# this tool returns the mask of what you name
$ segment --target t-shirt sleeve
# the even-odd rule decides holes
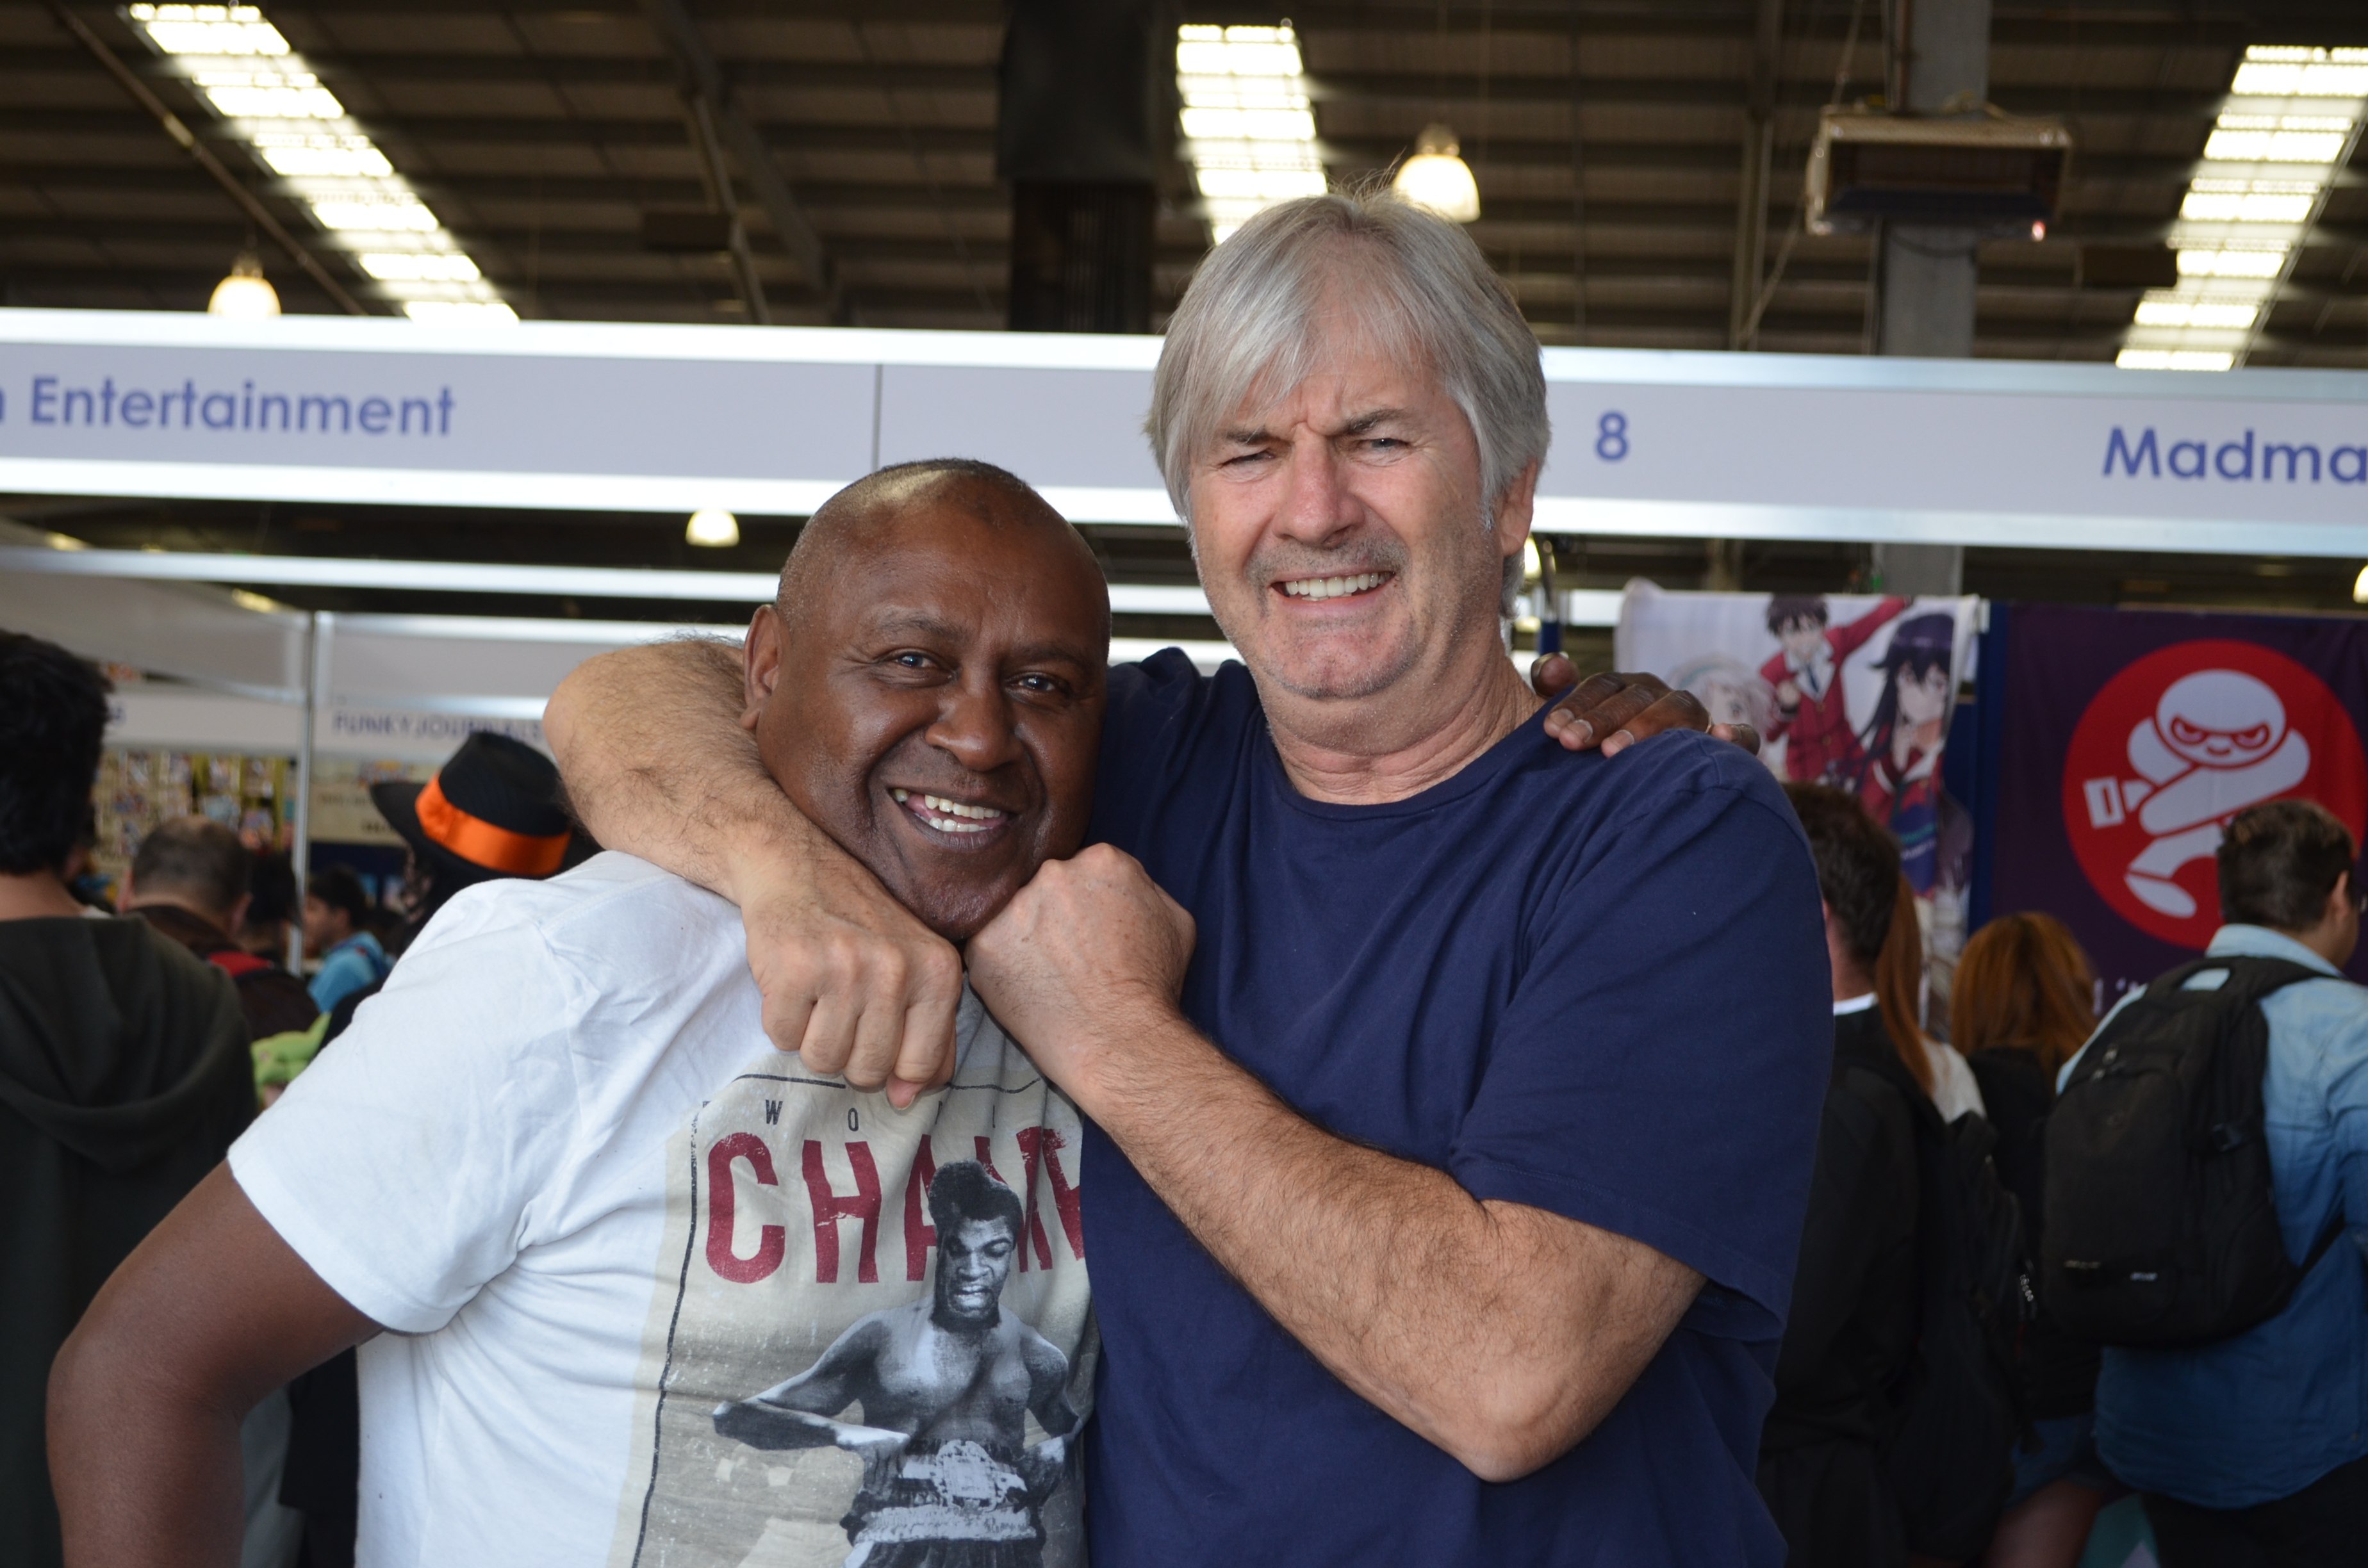
[[[533,1226],[532,1205],[563,1166],[578,1127],[576,1090],[566,1040],[588,1005],[588,993],[532,928],[454,903],[394,969],[384,988],[230,1151],[230,1166],[243,1191],[283,1240],[346,1301],[382,1326],[411,1334],[435,1331],[513,1260]]]
[[[1112,665],[1109,675],[1090,842],[1108,843],[1140,856],[1146,825],[1156,815],[1161,797],[1178,783],[1175,761],[1180,749],[1198,733],[1212,683],[1180,649],[1161,650],[1144,661]]]
[[[1665,742],[1603,766],[1621,793],[1611,811],[1540,847],[1543,870],[1514,985],[1450,1167],[1474,1196],[1534,1206],[1636,1240],[1702,1272],[1710,1283],[1689,1322],[1740,1339],[1775,1338],[1786,1314],[1832,1047],[1827,965],[1815,871],[1790,805],[1761,766],[1729,747]]]

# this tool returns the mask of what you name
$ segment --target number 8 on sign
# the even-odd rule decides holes
[[[1629,446],[1626,417],[1622,412],[1607,411],[1600,418],[1594,451],[1600,460],[1609,462],[1619,462],[1628,455]]]

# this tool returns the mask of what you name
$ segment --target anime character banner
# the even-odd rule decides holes
[[[1998,911],[2044,910],[2064,920],[2092,957],[2106,1001],[2198,954],[2220,924],[2214,856],[2226,821],[2248,806],[2291,795],[2326,804],[2359,837],[2368,819],[2368,767],[2360,735],[2368,720],[2368,626],[2352,620],[2018,605],[2008,623],[2005,722],[1993,887]],[[2353,975],[2368,974],[2368,960],[2354,959]]]
[[[1927,1016],[1945,1017],[1946,981],[1963,944],[1972,849],[1972,819],[1941,787],[1942,752],[1961,681],[1970,678],[1980,601],[1972,597],[1930,598],[1870,596],[1672,593],[1641,581],[1629,585],[1617,633],[1618,666],[1652,673],[1702,699],[1717,721],[1751,722],[1764,737],[1762,759],[1782,780],[1827,783],[1852,791],[1895,833],[1923,919],[1933,991]]]

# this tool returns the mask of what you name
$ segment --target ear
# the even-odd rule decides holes
[[[234,936],[244,928],[252,900],[252,893],[240,897],[225,913],[225,927],[231,935]]]
[[[115,902],[116,913],[120,914],[130,911],[137,895],[132,874],[128,869],[119,886]]]
[[[1535,494],[1543,460],[1531,462],[1506,488],[1494,504],[1495,527],[1500,555],[1509,557],[1519,553],[1531,534],[1533,518]]]
[[[753,614],[744,646],[744,710],[740,717],[741,727],[753,733],[763,710],[771,698],[780,674],[786,641],[781,618],[775,604],[761,605]]]
[[[2323,922],[2340,925],[2354,908],[2354,897],[2351,871],[2341,871],[2328,896],[2328,900],[2322,915]]]

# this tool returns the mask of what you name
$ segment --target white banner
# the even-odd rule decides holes
[[[545,323],[465,328],[377,318],[290,317],[251,324],[191,314],[0,310],[0,488],[27,493],[676,511],[705,506],[797,516],[874,466],[940,454],[983,458],[1014,469],[1076,522],[1170,523],[1176,520],[1141,430],[1160,340],[1151,337]],[[2347,555],[2368,552],[2368,374],[2271,369],[2204,375],[2045,363],[1550,349],[1543,354],[1556,439],[1540,490],[1541,528],[1605,534],[1854,540]]]

